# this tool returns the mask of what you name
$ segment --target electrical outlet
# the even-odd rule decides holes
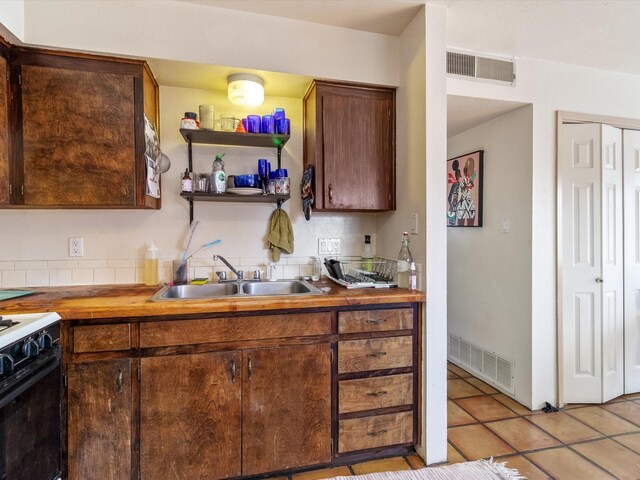
[[[321,255],[330,256],[341,255],[341,239],[324,238],[318,240],[318,254]]]
[[[83,237],[69,237],[69,257],[83,257]]]
[[[419,234],[418,233],[418,214],[416,213],[411,213],[411,223],[410,234],[415,235]]]

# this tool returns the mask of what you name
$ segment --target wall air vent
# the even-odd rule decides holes
[[[515,370],[514,362],[501,357],[495,353],[484,349],[473,344],[464,339],[449,332],[448,336],[449,342],[448,348],[449,352],[448,360],[496,387],[510,394],[515,394],[513,374]]]
[[[492,56],[473,54],[473,53],[451,50],[447,50],[447,73],[451,75],[502,84],[515,85],[515,61],[511,59]]]

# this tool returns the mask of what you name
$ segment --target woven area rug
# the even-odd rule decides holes
[[[333,480],[339,479],[344,480],[526,480],[526,477],[519,475],[518,471],[513,469],[507,468],[504,463],[498,463],[492,460],[479,460],[479,461],[460,463],[445,466],[424,468],[417,470],[413,470],[367,474],[353,477],[336,477]]]

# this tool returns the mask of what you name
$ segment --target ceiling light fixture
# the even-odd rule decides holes
[[[262,104],[264,100],[264,80],[260,77],[255,75],[242,73],[229,75],[227,79],[228,85],[228,98],[233,104],[248,106],[257,106]]]

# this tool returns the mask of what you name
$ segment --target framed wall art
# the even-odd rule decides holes
[[[480,150],[447,160],[447,227],[482,227],[482,204],[483,162],[484,150]]]

